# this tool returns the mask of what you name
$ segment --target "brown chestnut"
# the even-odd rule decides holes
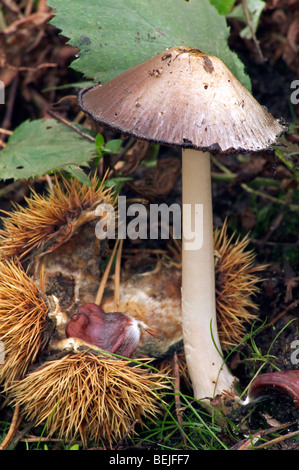
[[[261,374],[254,379],[251,384],[249,389],[248,394],[249,401],[253,401],[269,396],[275,392],[289,396],[292,398],[296,406],[299,408],[299,370],[283,370],[281,371],[271,372],[269,373]]]
[[[146,328],[146,325],[138,321],[131,316],[127,314],[119,312],[107,313],[98,305],[92,303],[88,303],[79,307],[77,311],[72,316],[66,326],[66,336],[79,338],[104,350],[127,357],[131,357],[134,353],[138,345],[140,337],[140,328]]]

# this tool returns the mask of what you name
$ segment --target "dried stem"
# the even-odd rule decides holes
[[[101,303],[104,292],[107,282],[110,272],[113,260],[120,241],[121,240],[117,239],[110,258],[105,270],[95,299],[95,304],[100,305]]]
[[[120,294],[119,290],[120,284],[121,262],[123,244],[123,240],[120,240],[119,247],[116,259],[115,274],[114,296],[114,308],[116,313],[119,309],[120,301]]]
[[[4,450],[8,447],[16,433],[20,424],[22,420],[22,416],[19,418],[20,405],[16,405],[15,407],[13,416],[11,424],[8,432],[6,436],[2,442],[0,446],[0,450]]]
[[[58,121],[60,122],[73,131],[77,133],[82,137],[90,141],[90,142],[94,142],[95,140],[95,138],[88,134],[82,131],[81,130],[59,114],[50,109],[48,109],[48,114]]]
[[[247,0],[242,0],[242,5],[246,18],[248,26],[251,32],[254,43],[260,60],[262,63],[265,62],[265,59],[263,55],[258,41],[254,30],[252,24],[246,1]]]

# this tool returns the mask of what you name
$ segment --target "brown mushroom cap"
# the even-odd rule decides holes
[[[82,90],[79,95],[79,103],[82,109],[101,125],[107,126],[125,134],[132,135],[138,138],[162,144],[213,151],[231,152],[258,151],[269,148],[287,128],[284,124],[273,118],[253,97],[249,92],[217,57],[207,55],[198,50],[187,47],[175,47],[162,52],[153,58],[127,71],[103,85],[98,85]]]

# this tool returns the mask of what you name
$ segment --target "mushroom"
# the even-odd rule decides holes
[[[182,322],[185,353],[195,398],[203,400],[224,392],[235,393],[235,379],[224,362],[216,325],[212,198],[210,170],[210,152],[256,152],[268,149],[285,130],[284,124],[275,119],[254,99],[250,93],[233,75],[220,59],[189,47],[173,47],[102,85],[96,85],[82,90],[79,95],[79,105],[99,126],[106,126],[127,135],[143,140],[182,148],[182,200],[183,212],[182,235]]]

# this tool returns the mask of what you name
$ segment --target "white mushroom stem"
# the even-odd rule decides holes
[[[185,354],[195,398],[199,399],[210,398],[225,391],[233,392],[234,386],[234,378],[223,361],[217,329],[215,287],[212,203],[210,156],[209,152],[203,152],[190,149],[185,149],[182,156],[182,169],[183,235],[182,266],[182,320]],[[194,241],[190,240],[190,230],[195,233]]]

